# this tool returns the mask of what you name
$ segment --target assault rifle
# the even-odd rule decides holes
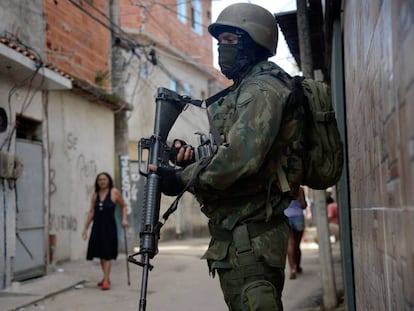
[[[146,299],[148,279],[148,274],[153,268],[149,261],[158,253],[158,243],[161,228],[169,216],[177,207],[178,201],[177,199],[163,216],[164,223],[159,220],[161,196],[161,177],[148,169],[149,163],[158,167],[165,166],[169,166],[169,161],[171,149],[166,143],[167,138],[171,129],[179,115],[188,104],[192,104],[201,107],[203,101],[199,100],[193,100],[189,97],[180,95],[173,91],[163,88],[158,88],[156,95],[156,110],[153,135],[149,138],[141,138],[138,149],[139,173],[146,177],[146,182],[143,200],[142,217],[140,232],[140,248],[139,252],[128,256],[128,261],[143,267],[141,286],[141,293],[139,311],[145,311],[146,307]],[[143,161],[144,150],[148,152],[147,162]],[[142,255],[140,261],[133,258],[138,255]]]

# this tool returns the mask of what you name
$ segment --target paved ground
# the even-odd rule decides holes
[[[67,262],[55,267],[54,271],[43,277],[16,284],[0,292],[0,310],[18,310],[75,311],[138,310],[140,294],[142,268],[129,263],[130,285],[127,284],[127,273],[125,256],[120,256],[113,264],[111,276],[112,284],[110,291],[102,291],[95,285],[101,278],[100,266],[97,260],[92,262],[84,260]],[[227,310],[223,301],[217,278],[211,278],[208,274],[206,263],[200,257],[206,248],[208,239],[193,239],[160,243],[160,253],[151,261],[155,268],[149,273],[149,279],[147,301],[147,311],[182,310],[208,311],[213,310]],[[286,279],[283,299],[285,311],[318,310],[321,303],[322,291],[321,286],[318,248],[316,244],[305,241],[302,245],[303,257],[303,274],[295,280]],[[336,243],[333,248],[338,293],[341,297],[342,287],[339,254],[339,247]]]

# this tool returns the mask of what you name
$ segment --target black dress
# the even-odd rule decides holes
[[[115,219],[115,212],[116,204],[111,199],[111,189],[109,189],[108,193],[102,203],[99,197],[99,193],[97,193],[97,197],[95,202],[93,223],[89,240],[86,260],[91,260],[94,258],[99,258],[107,260],[116,259],[118,254],[118,246],[117,229]]]

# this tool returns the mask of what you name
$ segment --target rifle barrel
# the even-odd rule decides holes
[[[149,257],[148,253],[144,253],[142,254],[143,260],[142,259],[143,267],[141,285],[141,294],[139,307],[139,311],[145,311],[146,309],[146,303],[147,287],[148,283],[149,265]]]

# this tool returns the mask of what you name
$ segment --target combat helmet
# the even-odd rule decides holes
[[[278,38],[278,34],[276,21],[273,15],[267,10],[260,6],[248,3],[238,3],[226,7],[219,15],[216,22],[207,27],[210,34],[217,39],[219,34],[227,27],[233,27],[241,29],[249,34],[250,37],[259,45],[268,50],[271,55],[276,55],[276,50]]]

